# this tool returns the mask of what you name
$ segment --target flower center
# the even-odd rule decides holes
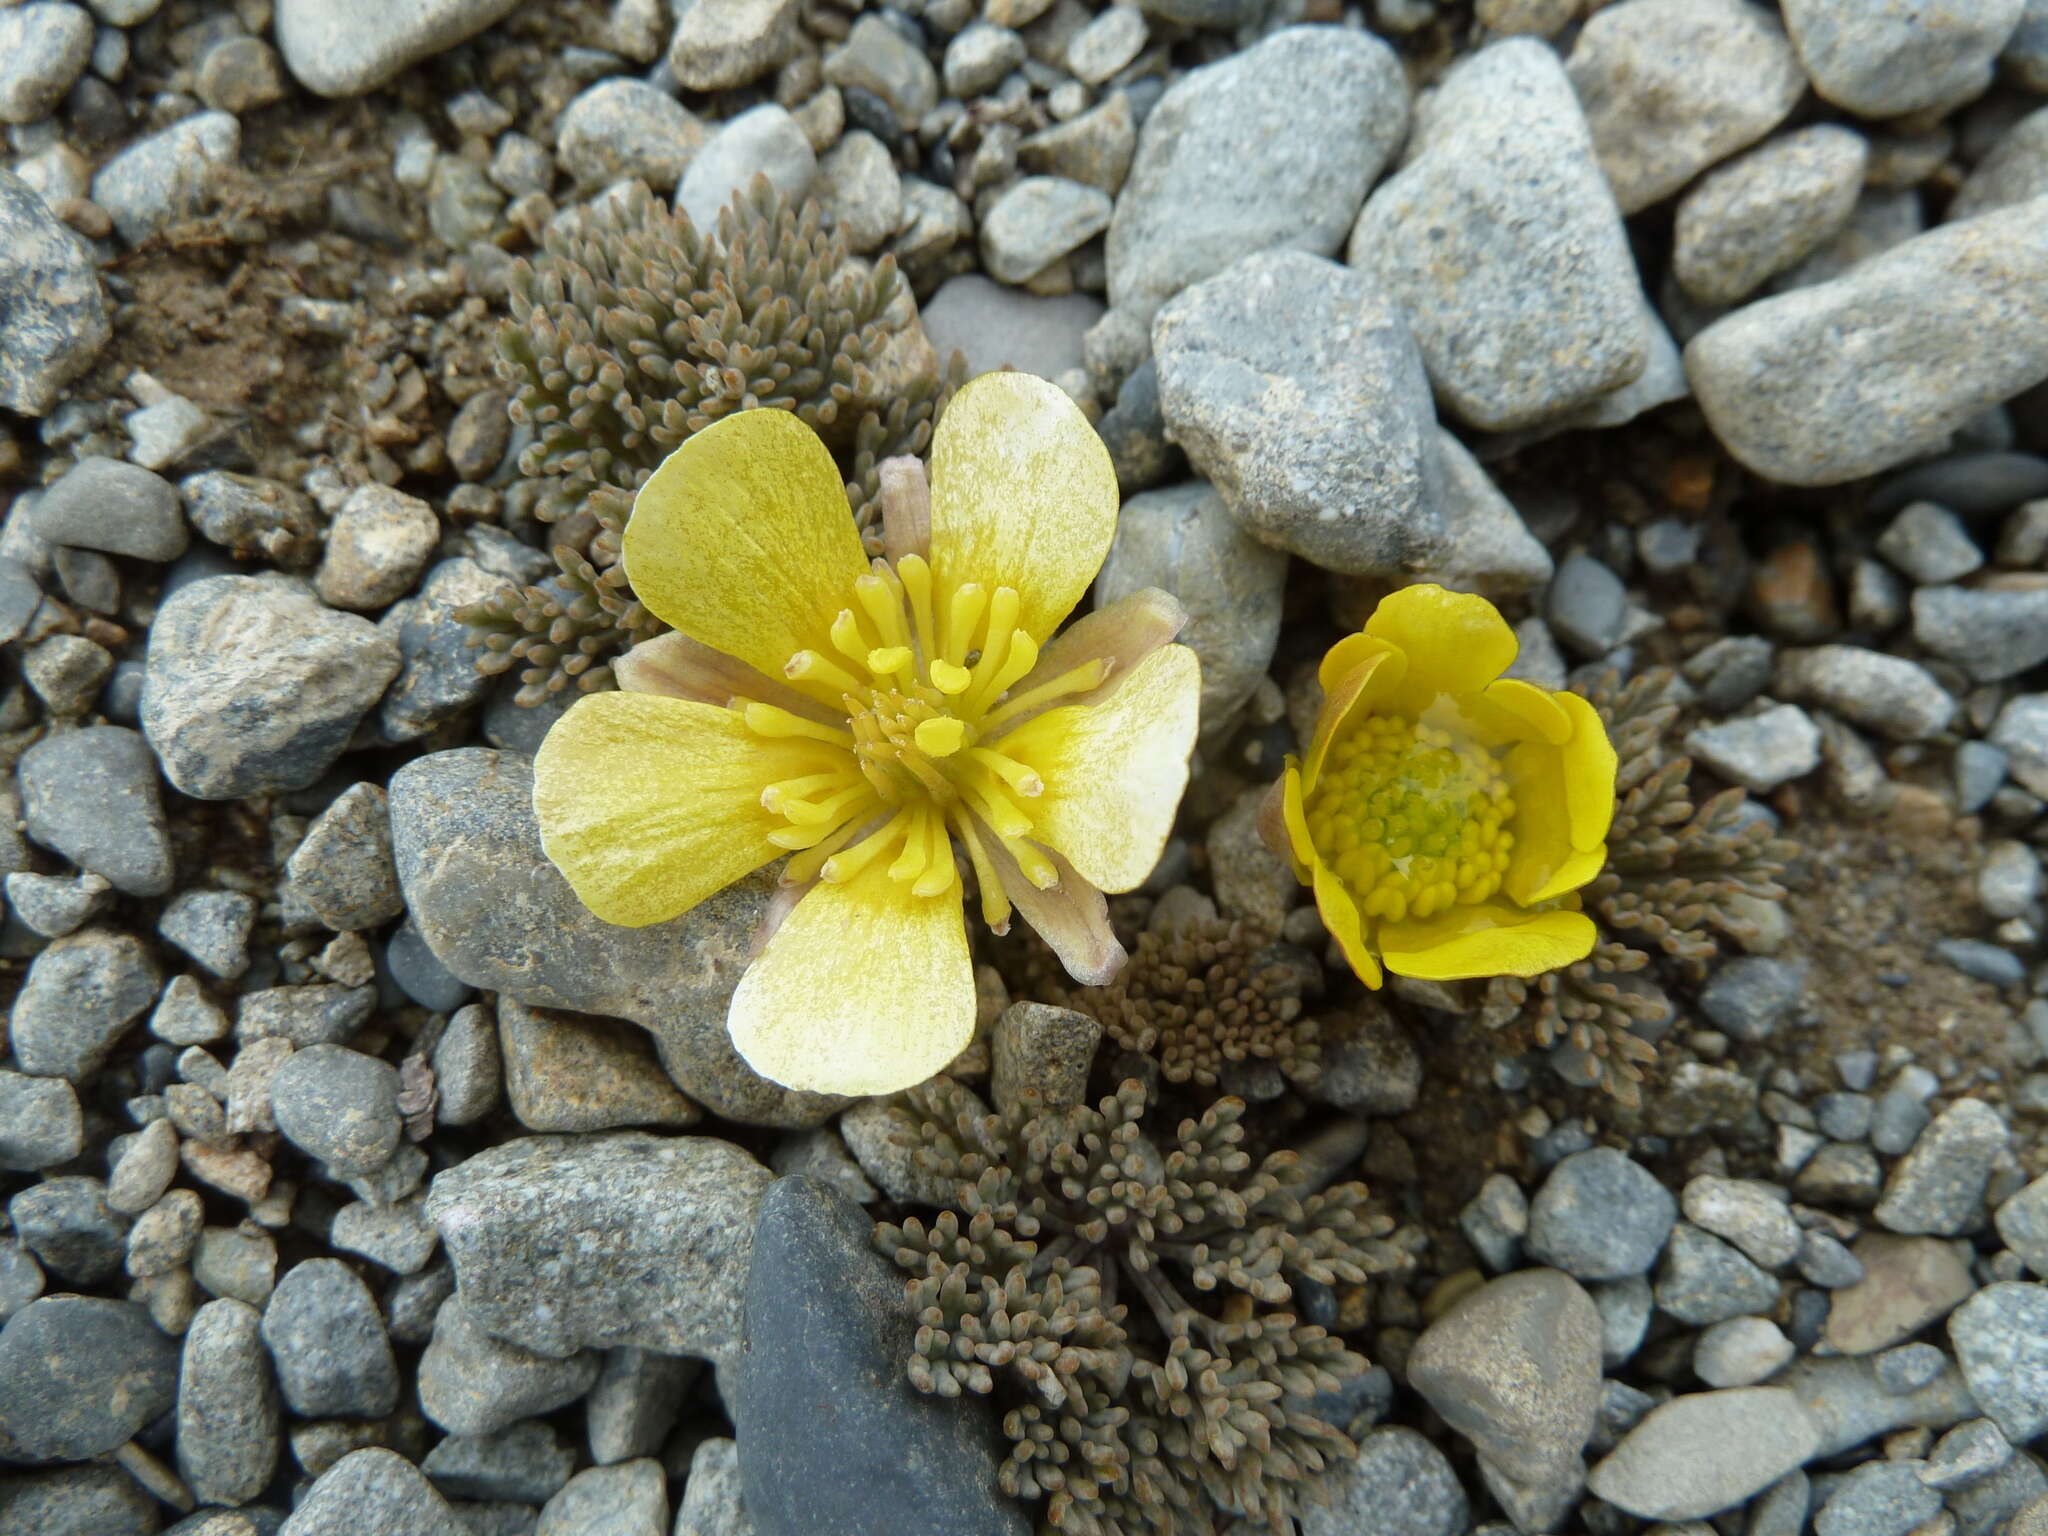
[[[744,706],[747,724],[763,738],[816,740],[823,748],[819,771],[769,785],[760,803],[789,824],[769,835],[773,843],[796,851],[785,878],[847,880],[887,853],[889,874],[922,895],[942,895],[958,885],[949,836],[958,832],[986,889],[995,878],[983,838],[1000,846],[1041,890],[1057,883],[1057,872],[1043,852],[1025,839],[1034,825],[1024,806],[1046,789],[1036,770],[999,750],[994,741],[1029,709],[1100,684],[1108,666],[1095,661],[1012,696],[1038,663],[1039,644],[1017,621],[1022,604],[1014,588],[963,582],[941,593],[924,558],[910,554],[893,566],[881,560],[854,582],[853,602],[829,624],[830,651],[799,649],[783,667],[786,681],[833,717],[832,723],[758,702]]]
[[[1501,886],[1514,838],[1506,829],[1515,809],[1501,768],[1485,750],[1446,730],[1395,716],[1372,716],[1360,722],[1332,745],[1321,777],[1305,808],[1310,838],[1358,902],[1362,915],[1393,921],[1429,917],[1453,905],[1484,902]]]

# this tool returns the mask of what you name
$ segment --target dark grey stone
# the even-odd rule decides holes
[[[384,695],[379,716],[382,733],[389,742],[413,741],[483,701],[494,680],[476,667],[478,653],[468,642],[471,631],[455,615],[458,608],[487,599],[505,588],[507,583],[468,558],[455,558],[432,566],[418,594],[393,605],[380,621],[380,628],[397,638],[401,659],[400,671]]]
[[[1405,1426],[1387,1426],[1370,1431],[1360,1439],[1357,1456],[1335,1463],[1319,1480],[1328,1503],[1305,1501],[1300,1514],[1302,1536],[1354,1536],[1367,1530],[1386,1536],[1464,1536],[1470,1525],[1468,1499],[1447,1457],[1423,1435]]]
[[[0,1536],[149,1536],[158,1530],[159,1505],[137,1482],[117,1466],[90,1463],[41,1473],[11,1475],[0,1489]],[[181,1536],[182,1527],[166,1536]],[[218,1536],[245,1536],[236,1531]],[[258,1536],[253,1526],[246,1536]]]
[[[38,1299],[15,1315],[0,1332],[0,1426],[13,1442],[9,1453],[29,1461],[81,1460],[114,1450],[173,1405],[177,1389],[179,1354],[177,1343],[159,1331],[141,1305],[76,1295]]]
[[[84,1145],[84,1123],[77,1095],[70,1084],[59,1078],[42,1078],[0,1070],[0,1169],[19,1172],[33,1172],[65,1163],[78,1156]]]
[[[388,801],[382,787],[363,781],[349,786],[318,815],[286,865],[293,893],[323,924],[340,933],[376,929],[405,910],[392,857]]]
[[[158,933],[215,976],[226,980],[241,976],[249,967],[248,941],[258,912],[254,898],[238,891],[190,890],[182,892],[166,905],[158,920]]]
[[[390,1064],[337,1045],[318,1044],[297,1051],[278,1068],[272,1080],[271,1102],[278,1129],[293,1143],[346,1177],[368,1174],[383,1166],[396,1150],[405,1128],[397,1106],[398,1072]]]
[[[95,1073],[124,1030],[156,997],[160,975],[146,948],[132,936],[96,927],[56,940],[34,958],[14,1005],[9,1026],[17,1065],[33,1075],[60,1076],[81,1084]]]
[[[36,533],[47,542],[162,563],[173,561],[186,550],[190,537],[175,488],[159,474],[123,461],[100,456],[83,458],[45,491],[33,510]]]
[[[321,1475],[303,1501],[279,1529],[278,1536],[470,1536],[429,1480],[412,1464],[391,1450],[371,1448],[350,1452]]]
[[[577,1461],[575,1448],[547,1423],[529,1418],[485,1435],[450,1435],[433,1448],[421,1462],[421,1469],[446,1496],[459,1499],[508,1501],[535,1504],[546,1502],[568,1481]]]
[[[243,1301],[225,1298],[208,1302],[195,1313],[185,1335],[178,1392],[176,1457],[179,1474],[202,1503],[240,1505],[259,1497],[272,1479],[282,1444],[282,1414],[277,1387],[261,1335],[262,1313]]]
[[[1677,1201],[1652,1174],[1617,1150],[1596,1147],[1567,1157],[1557,1164],[1531,1203],[1527,1246],[1530,1254],[1582,1280],[1608,1280],[1643,1274],[1650,1268],[1671,1233],[1677,1214]]]
[[[297,1265],[280,1280],[262,1317],[261,1334],[274,1360],[285,1403],[301,1417],[379,1417],[395,1409],[401,1387],[380,1311],[364,1284],[346,1264],[334,1259],[313,1259]]]
[[[55,216],[43,198],[11,172],[0,168],[0,406],[30,416],[41,416],[58,404],[64,386],[90,366],[112,332],[91,246]]]
[[[173,868],[155,761],[141,734],[120,726],[93,726],[44,738],[22,755],[18,768],[25,827],[30,838],[95,873],[129,895],[159,896],[170,888]]]
[[[98,1283],[117,1273],[123,1263],[128,1222],[105,1203],[106,1186],[96,1178],[74,1175],[49,1178],[11,1197],[7,1211],[21,1240],[52,1273],[85,1286]]]
[[[1740,956],[1719,965],[1700,994],[1700,1008],[1716,1025],[1735,1038],[1753,1042],[1771,1037],[1794,1015],[1802,1000],[1805,965],[1765,956]]]
[[[472,1316],[463,1296],[443,1300],[434,1319],[431,1339],[419,1365],[418,1390],[421,1408],[428,1418],[455,1435],[490,1436],[525,1418],[550,1412],[585,1395],[599,1376],[600,1356],[588,1349],[559,1358],[540,1356],[486,1333]]]
[[[1658,1307],[1680,1321],[1701,1327],[1747,1314],[1769,1314],[1779,1298],[1778,1281],[1729,1244],[1683,1221],[1674,1227],[1654,1289]]]
[[[735,1420],[746,1509],[763,1533],[803,1532],[810,1536],[869,1536],[882,1509],[895,1536],[1022,1536],[1030,1527],[1024,1506],[1003,1496],[996,1484],[997,1441],[994,1417],[985,1404],[924,1396],[909,1384],[901,1366],[916,1326],[906,1307],[902,1276],[872,1248],[872,1220],[861,1208],[827,1185],[799,1176],[777,1180],[761,1199],[746,1290],[746,1347],[730,1373],[728,1402]]]

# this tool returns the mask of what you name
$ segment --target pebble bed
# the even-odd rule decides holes
[[[478,668],[457,610],[554,571],[487,349],[513,259],[635,180],[707,226],[758,175],[910,278],[932,347],[1054,379],[1097,421],[1128,499],[1096,601],[1159,585],[1182,598],[1203,668],[1203,745],[1181,837],[1119,917],[1133,928],[1222,915],[1282,936],[1335,979],[1314,907],[1252,833],[1258,797],[1314,710],[1313,653],[1390,586],[1426,578],[1495,597],[1518,628],[1517,674],[1550,687],[1676,666],[1694,764],[1794,838],[1854,822],[1904,869],[1929,839],[1961,849],[1964,921],[1889,935],[1915,962],[1871,985],[1970,1005],[1969,1048],[1932,1001],[1914,1030],[1846,1036],[1788,909],[1768,906],[1646,1034],[1674,1052],[1639,1108],[1593,1094],[1570,1046],[1446,1065],[1430,995],[1332,1032],[1315,1100],[1354,1130],[1372,1188],[1423,1240],[1417,1270],[1373,1284],[1352,1438],[1298,1535],[2048,1536],[2048,362],[2048,7],[2039,0],[1139,0],[658,1],[0,0],[0,983],[10,998],[0,1090],[0,1536],[1022,1536],[1034,1517],[992,1485],[987,1407],[910,1390],[898,1285],[867,1225],[916,1190],[875,1106],[784,1089],[751,1073],[726,1041],[724,1009],[772,887],[757,877],[653,929],[598,922],[541,855],[530,756],[566,696],[527,709]],[[328,275],[261,313],[259,327],[341,358],[324,395],[275,403],[268,436],[192,374],[120,363],[150,322],[152,264],[261,248]],[[289,179],[272,150],[310,115],[356,157],[290,214],[249,195]],[[1478,1085],[1509,1152],[1469,1165],[1420,1139],[1423,1110]],[[984,967],[984,1024],[1011,1001]]]

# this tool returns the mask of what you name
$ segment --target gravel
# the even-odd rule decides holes
[[[1373,279],[1302,251],[1276,251],[1253,256],[1186,290],[1160,311],[1153,327],[1161,403],[1168,431],[1252,535],[1334,570],[1390,574],[1442,550],[1442,475],[1428,386],[1419,355],[1398,307]]]
[[[1847,223],[1864,183],[1869,148],[1860,133],[1825,123],[1783,134],[1708,173],[1679,203],[1674,234],[1673,273],[1688,295],[1701,304],[1727,306],[1747,298],[1770,278],[1801,263]]]
[[[1804,1004],[1805,964],[1752,955],[1733,958],[1717,967],[1698,997],[1701,1011],[1731,1037],[1746,1041],[1760,1041],[1771,1037],[1796,1017]]]
[[[604,188],[621,181],[642,180],[664,195],[674,188],[711,131],[697,117],[668,94],[642,81],[615,77],[591,86],[568,104],[556,121],[556,157],[562,169],[586,188]]]
[[[690,8],[678,17],[666,60],[677,81],[689,90],[722,90],[747,85],[767,73],[798,48],[797,0],[743,0],[739,3]]]
[[[1946,585],[1919,588],[1912,596],[1913,638],[1931,654],[1962,667],[1977,682],[1992,682],[2015,676],[2048,658],[2048,590],[1986,590]]]
[[[1949,1332],[1962,1372],[1977,1403],[2014,1445],[2025,1445],[2048,1429],[2048,1287],[2018,1282],[2001,1282],[1987,1286],[1957,1308],[1948,1321]]]
[[[315,1043],[295,1052],[277,1069],[271,1083],[271,1101],[277,1127],[286,1138],[345,1178],[372,1173],[386,1164],[400,1143],[404,1126],[397,1106],[398,1072],[388,1063],[335,1044]]]
[[[614,1466],[588,1468],[574,1476],[542,1508],[533,1536],[669,1536],[669,1515],[665,1476],[660,1462],[641,1458]]]
[[[1820,706],[1861,727],[1896,741],[1921,741],[1935,738],[1948,728],[1956,713],[1956,701],[1925,667],[1904,658],[1858,646],[1826,645],[1805,649],[1788,649],[1779,654],[1772,684],[1774,694],[1798,702]]]
[[[1978,1099],[1959,1099],[1935,1117],[1892,1171],[1882,1200],[1872,1214],[1888,1229],[1900,1233],[1954,1235],[1975,1221],[1994,1165],[2006,1150],[2009,1138],[2005,1123],[1994,1109]]]
[[[160,976],[148,950],[134,937],[107,928],[92,928],[55,941],[34,958],[12,1009],[10,1028],[14,1057],[21,1069],[33,1075],[62,1077],[84,1084],[98,1070],[127,1026],[155,1000]]]
[[[240,1505],[258,1498],[272,1478],[280,1452],[282,1421],[278,1392],[261,1335],[262,1315],[243,1300],[219,1299],[198,1308],[185,1335],[178,1387],[176,1456],[179,1474],[202,1503]]]
[[[292,896],[328,927],[338,932],[374,929],[403,913],[404,907],[392,854],[388,799],[383,789],[372,782],[350,784],[312,823],[286,865]]]
[[[1390,1536],[1463,1536],[1470,1527],[1468,1500],[1448,1459],[1431,1441],[1403,1425],[1377,1428],[1360,1437],[1356,1457],[1337,1463],[1323,1478],[1328,1502],[1304,1506],[1300,1514],[1302,1536],[1347,1536],[1368,1529]]]
[[[1113,206],[1111,198],[1100,189],[1054,176],[1027,176],[1016,181],[990,205],[980,225],[981,250],[987,270],[1000,281],[1023,284],[1109,227]]]
[[[65,1163],[78,1156],[84,1147],[85,1130],[78,1098],[71,1085],[60,1078],[31,1077],[16,1072],[0,1071],[0,1169],[29,1173]]]
[[[84,8],[51,0],[40,0],[0,14],[0,122],[31,125],[51,115],[88,64],[94,40],[93,18]]]
[[[363,94],[393,79],[411,65],[462,42],[511,12],[517,0],[415,0],[401,9],[337,9],[321,0],[278,0],[274,24],[277,46],[293,76],[310,90],[325,96],[343,97]]]
[[[780,105],[765,103],[729,119],[711,135],[693,157],[676,188],[675,203],[699,229],[715,229],[718,212],[759,173],[788,198],[800,197],[812,181],[817,167],[816,154],[794,118]]]
[[[1901,1237],[1872,1232],[1857,1240],[1852,1251],[1864,1274],[1860,1280],[1835,1292],[1826,1327],[1827,1343],[1845,1355],[1866,1355],[1892,1347],[1948,1313],[1971,1293],[1972,1281],[1951,1245],[1926,1237]]]
[[[345,1454],[315,1480],[310,1492],[278,1529],[277,1536],[471,1536],[468,1530],[421,1472],[410,1462],[387,1448],[370,1447]]]
[[[440,1491],[452,1498],[537,1504],[545,1502],[569,1480],[577,1460],[576,1450],[553,1427],[538,1419],[516,1421],[497,1433],[485,1435],[449,1435],[429,1451],[419,1465]]]
[[[191,116],[131,145],[99,169],[92,181],[91,200],[106,210],[122,238],[133,245],[207,209],[228,173],[236,166],[241,152],[241,127],[232,113],[210,111]]]
[[[596,1131],[628,1126],[687,1127],[701,1118],[700,1110],[678,1091],[663,1072],[646,1033],[619,1021],[557,1011],[530,1009],[506,997],[498,1007],[498,1033],[506,1098],[520,1124],[536,1132]]]
[[[1755,715],[1692,729],[1685,738],[1686,751],[1714,772],[1758,795],[1813,771],[1820,763],[1820,731],[1805,711],[1793,704],[1779,704]]]
[[[1650,359],[1650,342],[1636,274],[1619,215],[1604,183],[1577,99],[1554,52],[1536,40],[1516,39],[1487,46],[1447,74],[1411,140],[1402,168],[1370,196],[1349,238],[1346,260],[1378,277],[1407,313],[1437,397],[1465,424],[1486,431],[1518,430],[1561,416],[1639,377]]]
[[[418,1366],[418,1391],[421,1409],[431,1421],[453,1434],[478,1436],[494,1434],[527,1417],[548,1413],[581,1398],[595,1383],[602,1363],[595,1351],[575,1351],[560,1359],[537,1355],[486,1333],[472,1316],[463,1296],[445,1300],[434,1317],[431,1340]]]

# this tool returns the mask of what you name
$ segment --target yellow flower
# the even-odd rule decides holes
[[[1514,634],[1489,601],[1420,584],[1394,593],[1379,604],[1363,629],[1332,646],[1319,667],[1325,698],[1304,763],[1289,759],[1266,822],[1356,973],[1372,988],[1382,985],[1383,970],[1432,981],[1498,975],[1531,976],[1582,960],[1595,944],[1595,928],[1572,894],[1602,871],[1614,807],[1617,759],[1598,714],[1584,698],[1500,676],[1518,654]]]
[[[1025,374],[986,374],[960,389],[935,431],[929,489],[914,461],[891,462],[883,560],[864,557],[830,453],[793,414],[761,408],[729,416],[687,439],[638,493],[622,554],[636,596],[676,631],[632,650],[615,668],[623,691],[581,698],[550,731],[536,757],[534,801],[546,853],[599,918],[631,927],[667,920],[785,854],[784,882],[800,893],[738,985],[727,1021],[736,1049],[759,1074],[794,1088],[856,1095],[894,1092],[942,1070],[970,1039],[977,1010],[953,839],[973,867],[983,918],[999,933],[1019,911],[1085,985],[1108,981],[1126,958],[1109,927],[1103,893],[1133,889],[1157,862],[1186,782],[1200,687],[1194,652],[1171,642],[1186,614],[1165,592],[1140,592],[1053,635],[1094,579],[1114,532],[1120,498],[1108,454],[1080,412],[1057,387]]]

